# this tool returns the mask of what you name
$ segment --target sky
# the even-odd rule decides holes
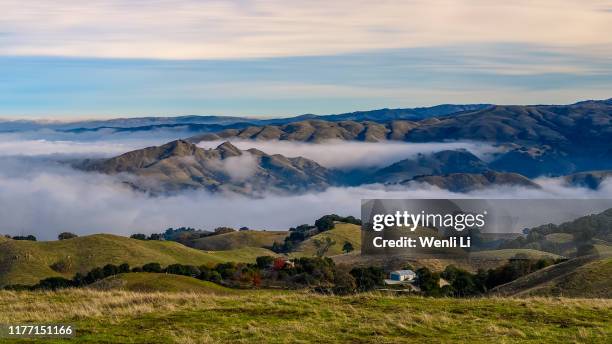
[[[445,103],[487,103],[508,104],[569,103],[586,99],[607,99],[612,95],[612,1],[587,0],[491,1],[482,0],[378,1],[343,0],[329,1],[310,0],[282,1],[110,0],[104,1],[55,0],[0,0],[0,118],[75,118],[200,114],[255,116],[280,116],[310,113],[327,114],[387,107],[391,108],[423,106]]]

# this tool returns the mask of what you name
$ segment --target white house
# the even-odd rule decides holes
[[[404,283],[411,282],[416,278],[416,274],[414,271],[410,270],[396,270],[389,273],[389,279],[386,279],[385,282],[387,284],[400,284]]]

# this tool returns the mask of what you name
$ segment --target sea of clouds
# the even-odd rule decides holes
[[[81,235],[101,232],[127,235],[138,232],[149,233],[162,231],[169,227],[189,226],[204,229],[212,229],[218,226],[247,227],[255,229],[279,230],[305,223],[312,223],[321,215],[332,213],[360,216],[360,199],[381,198],[549,198],[612,198],[612,180],[607,180],[598,191],[566,186],[560,179],[544,178],[536,180],[543,188],[538,190],[515,187],[494,188],[463,194],[454,193],[427,185],[417,184],[401,187],[376,184],[353,187],[333,187],[324,191],[293,195],[266,194],[258,199],[230,193],[214,194],[204,191],[189,191],[177,195],[153,197],[126,187],[112,176],[77,171],[62,161],[90,156],[107,156],[119,154],[131,149],[146,147],[153,142],[97,142],[93,144],[81,142],[30,140],[22,140],[15,136],[0,136],[0,234],[33,234],[42,239],[53,239],[61,231],[71,231]],[[482,156],[494,149],[481,144],[471,143],[412,144],[408,143],[381,144],[371,143],[335,143],[316,145],[288,143],[258,143],[250,146],[272,153],[283,153],[291,156],[304,155],[331,167],[351,168],[361,164],[391,163],[421,152],[434,151],[460,145]],[[226,164],[225,168],[235,168],[235,178],[245,178],[243,170],[245,162],[234,164]],[[245,143],[238,143],[240,148],[252,148]],[[372,153],[384,156],[372,158]]]

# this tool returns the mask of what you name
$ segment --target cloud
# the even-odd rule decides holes
[[[194,0],[145,2],[124,0],[96,1],[59,0],[51,2],[42,0],[27,1],[3,0],[3,17],[0,26],[0,55],[83,56],[137,58],[188,59],[230,59],[235,58],[322,55],[361,51],[423,46],[457,45],[490,42],[585,47],[610,43],[608,32],[612,31],[610,13],[602,10],[601,1],[595,0],[577,2],[566,0],[496,2],[463,0],[415,1],[394,0],[373,2],[368,0],[314,1],[200,1]]]
[[[209,229],[219,226],[247,226],[254,229],[282,230],[303,223],[311,223],[321,215],[332,213],[360,216],[360,199],[381,198],[586,198],[610,198],[612,194],[612,181],[606,182],[599,191],[565,187],[560,181],[552,179],[541,180],[543,190],[534,190],[509,187],[483,190],[467,194],[453,193],[426,185],[415,185],[408,187],[388,187],[377,185],[343,188],[334,187],[322,192],[285,196],[269,194],[264,197],[256,199],[229,193],[223,194],[213,194],[203,191],[194,191],[166,197],[153,197],[131,190],[109,176],[75,171],[65,166],[31,158],[2,157],[0,164],[0,233],[11,234],[34,234],[43,239],[53,239],[61,231],[71,231],[82,235],[101,232],[127,235],[138,232],[160,232],[169,227],[186,226]]]
[[[258,149],[269,154],[281,154],[288,157],[294,157],[301,156],[313,160],[326,167],[342,169],[382,167],[401,160],[415,157],[418,153],[426,154],[446,150],[465,149],[486,160],[493,153],[498,152],[497,148],[487,143],[469,142],[425,143],[381,142],[377,143],[363,142],[332,141],[316,144],[287,141],[264,141],[242,140],[231,140],[232,144],[243,150],[254,148]],[[224,141],[202,141],[197,145],[204,148],[215,148]]]
[[[104,140],[90,140],[90,136],[86,135],[81,136],[73,134],[60,136],[70,139],[45,139],[35,138],[43,136],[56,137],[55,135],[41,134],[39,131],[34,133],[18,134],[0,134],[0,157],[5,156],[31,156],[80,157],[109,157],[121,154],[130,151],[164,143],[170,141],[165,137],[156,136],[155,133],[139,138],[131,138]]]
[[[261,198],[252,198],[231,193],[212,194],[205,191],[191,191],[169,196],[152,197],[129,188],[111,176],[73,170],[65,164],[57,162],[57,153],[63,158],[93,154],[108,155],[126,147],[118,147],[110,143],[102,143],[80,146],[78,142],[9,142],[5,136],[0,146],[0,233],[13,235],[22,234],[34,234],[43,239],[54,239],[59,232],[70,231],[80,234],[111,233],[126,235],[138,232],[150,233],[162,231],[169,227],[186,226],[213,230],[217,226],[248,227],[255,229],[281,230],[303,223],[311,223],[320,216],[331,213],[360,216],[360,199],[383,198],[468,198],[601,199],[612,198],[612,180],[605,181],[598,191],[568,187],[559,179],[543,178],[535,180],[544,188],[538,190],[510,187],[493,188],[464,194],[454,193],[423,184],[404,186],[365,185],[358,187],[333,187],[324,191],[292,195],[263,194]],[[336,143],[325,145],[314,145],[295,143],[257,142],[266,145],[258,147],[278,152],[310,155],[336,167],[349,167],[360,162],[370,164],[391,162],[422,151],[453,148],[460,144],[486,155],[492,148],[474,143],[448,143],[426,146],[408,144]],[[227,159],[223,167],[235,178],[247,178],[253,167],[250,155],[235,159]],[[26,153],[16,157],[15,152]]]
[[[246,180],[250,177],[254,175],[258,166],[257,161],[255,157],[249,153],[245,153],[235,157],[230,157],[222,161],[223,167],[232,180],[240,182]]]

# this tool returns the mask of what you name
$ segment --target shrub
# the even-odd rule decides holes
[[[41,280],[34,288],[35,289],[54,290],[66,288],[74,286],[74,281],[70,280],[60,277],[52,277]]]
[[[373,290],[377,286],[383,285],[385,274],[383,268],[373,267],[358,267],[353,269],[349,272],[355,279],[358,291],[366,291]]]
[[[343,252],[345,252],[347,254],[355,250],[351,242],[345,241],[342,248]]]
[[[130,238],[138,240],[146,240],[146,235],[144,234],[139,233],[135,234],[132,234],[130,237]]]
[[[75,234],[70,232],[63,232],[58,235],[58,240],[65,240],[75,238],[79,236]]]

